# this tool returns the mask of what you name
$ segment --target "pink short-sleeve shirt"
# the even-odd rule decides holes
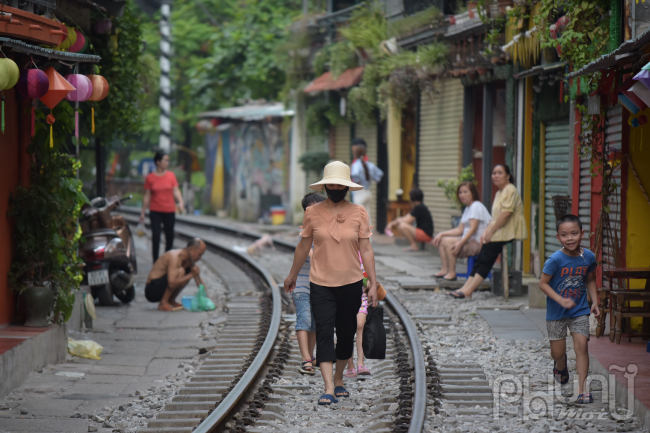
[[[362,206],[349,203],[336,215],[332,215],[325,202],[309,207],[305,213],[301,237],[313,237],[313,253],[309,278],[310,282],[327,287],[338,287],[357,282],[363,279],[359,258],[359,239],[368,239],[372,235],[367,212]]]

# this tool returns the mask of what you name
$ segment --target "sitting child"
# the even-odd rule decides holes
[[[568,214],[558,219],[556,223],[558,241],[562,244],[562,249],[552,254],[545,263],[540,281],[540,289],[548,296],[546,317],[548,336],[550,342],[551,356],[554,360],[554,367],[553,371],[556,381],[563,385],[569,383],[569,375],[566,352],[567,326],[571,333],[576,357],[576,368],[578,376],[578,396],[577,403],[593,403],[592,393],[585,392],[585,383],[588,373],[589,365],[588,342],[590,334],[589,329],[589,316],[591,311],[598,318],[599,313],[595,271],[597,263],[594,253],[581,247],[580,244],[584,233],[580,219],[576,216]],[[587,301],[587,292],[592,302],[591,309]]]

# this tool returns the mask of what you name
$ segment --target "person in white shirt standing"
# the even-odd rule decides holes
[[[477,255],[481,249],[480,238],[491,220],[490,214],[486,208],[479,200],[478,190],[472,181],[464,181],[459,184],[456,192],[457,200],[465,206],[459,226],[453,229],[439,233],[433,240],[433,245],[439,249],[442,266],[441,271],[434,276],[444,280],[453,281],[457,280],[456,269],[456,258],[464,258]]]
[[[370,187],[372,182],[379,182],[382,178],[384,174],[376,165],[369,161],[366,155],[367,149],[367,144],[363,138],[355,138],[352,142],[352,150],[354,159],[351,165],[351,178],[352,182],[359,184],[363,186],[363,190],[355,191],[351,192],[352,196],[352,203],[362,205],[366,210],[372,224],[371,204],[373,197]]]

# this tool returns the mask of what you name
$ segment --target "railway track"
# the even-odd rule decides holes
[[[429,353],[426,361],[416,327],[408,313],[393,294],[389,292],[384,303],[386,315],[385,324],[388,330],[387,355],[385,360],[368,362],[374,373],[369,378],[345,379],[352,396],[328,407],[314,405],[321,392],[320,373],[313,377],[299,375],[296,368],[301,360],[294,330],[295,316],[269,270],[247,255],[238,254],[231,249],[234,241],[259,239],[259,234],[211,222],[202,222],[180,217],[176,225],[177,236],[184,238],[200,236],[220,263],[211,263],[229,289],[228,321],[213,350],[207,354],[194,376],[146,428],[138,431],[145,433],[227,432],[318,431],[324,432],[361,431],[421,433],[424,425],[427,401],[427,384],[432,384],[429,398],[436,402],[440,390],[435,364]],[[282,240],[273,240],[279,254],[291,254],[296,245]],[[120,210],[131,224],[137,222],[137,210],[124,207]]]

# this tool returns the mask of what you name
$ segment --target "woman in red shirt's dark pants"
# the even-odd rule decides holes
[[[149,208],[149,212],[152,234],[152,240],[153,262],[155,263],[159,255],[159,250],[161,230],[161,225],[164,226],[166,242],[165,251],[171,250],[173,248],[176,201],[181,212],[184,212],[184,202],[178,184],[176,177],[173,172],[167,171],[169,164],[169,157],[164,151],[157,151],[154,157],[154,161],[156,165],[156,170],[147,176],[144,184],[145,194],[144,194],[142,211],[140,217],[140,221],[144,222],[146,208]]]

